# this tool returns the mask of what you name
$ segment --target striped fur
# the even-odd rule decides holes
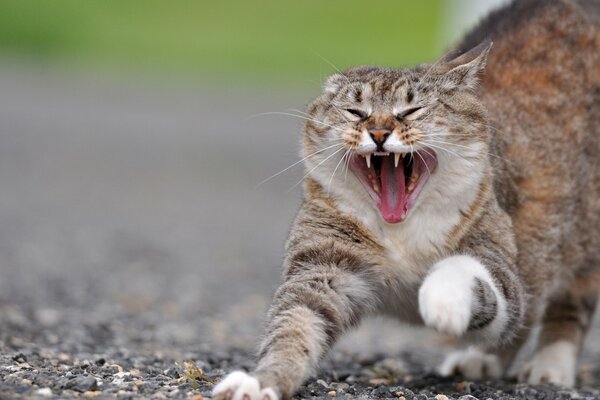
[[[304,202],[293,225],[286,247],[283,282],[273,300],[256,371],[250,376],[238,375],[215,393],[219,396],[241,398],[245,390],[273,389],[263,396],[289,398],[340,336],[367,315],[386,314],[410,323],[424,323],[438,330],[466,337],[498,356],[471,350],[446,362],[443,370],[478,377],[505,369],[534,324],[543,324],[539,351],[521,377],[532,382],[547,380],[571,386],[574,382],[574,366],[557,372],[543,363],[559,354],[571,356],[573,366],[596,303],[600,271],[600,38],[598,28],[599,2],[590,0],[522,0],[492,14],[457,47],[459,57],[447,56],[437,63],[403,70],[368,66],[349,69],[329,77],[322,95],[309,106],[302,145],[308,176],[304,184]],[[346,169],[345,156],[364,146],[365,130],[383,126],[390,129],[395,141],[437,152],[438,163],[405,221],[395,224],[386,223],[355,175]],[[396,112],[417,105],[424,108],[409,119],[395,119]],[[358,120],[345,109],[359,109],[371,115],[365,120]],[[490,37],[495,45],[474,46]]]

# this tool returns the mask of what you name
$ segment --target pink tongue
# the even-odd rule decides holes
[[[396,168],[394,166],[393,155],[386,157],[382,157],[381,172],[380,170],[381,180],[381,201],[379,205],[381,214],[385,221],[389,223],[396,223],[402,221],[406,215],[406,195],[404,171],[402,163]]]

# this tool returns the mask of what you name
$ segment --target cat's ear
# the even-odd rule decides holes
[[[487,40],[470,50],[459,55],[449,55],[440,61],[445,64],[447,73],[445,74],[456,87],[465,90],[472,90],[476,88],[487,61],[487,58],[493,44],[491,41]]]
[[[341,73],[335,73],[328,78],[323,86],[324,93],[333,94],[337,93],[344,83],[348,81],[347,77]]]

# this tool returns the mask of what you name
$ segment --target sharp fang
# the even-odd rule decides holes
[[[396,169],[398,166],[400,158],[400,154],[399,153],[395,153],[394,156],[394,162]]]
[[[368,168],[370,169],[371,165],[371,154],[369,154],[365,155],[365,157],[366,163]]]

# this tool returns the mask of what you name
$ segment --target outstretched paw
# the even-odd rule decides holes
[[[574,387],[576,376],[577,350],[575,344],[565,341],[559,341],[537,350],[530,361],[524,365],[519,377],[520,380],[531,384],[550,383],[565,387]]]
[[[226,376],[213,390],[212,394],[214,399],[221,400],[278,400],[278,397],[275,391],[269,387],[261,389],[259,381],[255,378],[244,372],[240,371],[235,371]]]
[[[453,352],[449,354],[439,368],[440,375],[444,376],[461,375],[468,379],[473,380],[490,379],[499,378],[502,374],[502,367],[499,358],[493,354],[488,354],[475,347],[470,347],[466,349]]]
[[[484,336],[494,340],[498,338],[504,326],[505,320],[505,304],[498,291],[487,269],[475,258],[468,256],[453,256],[442,260],[433,266],[431,273],[426,277],[419,291],[419,310],[424,323],[442,333],[460,337],[469,330],[478,331]]]

